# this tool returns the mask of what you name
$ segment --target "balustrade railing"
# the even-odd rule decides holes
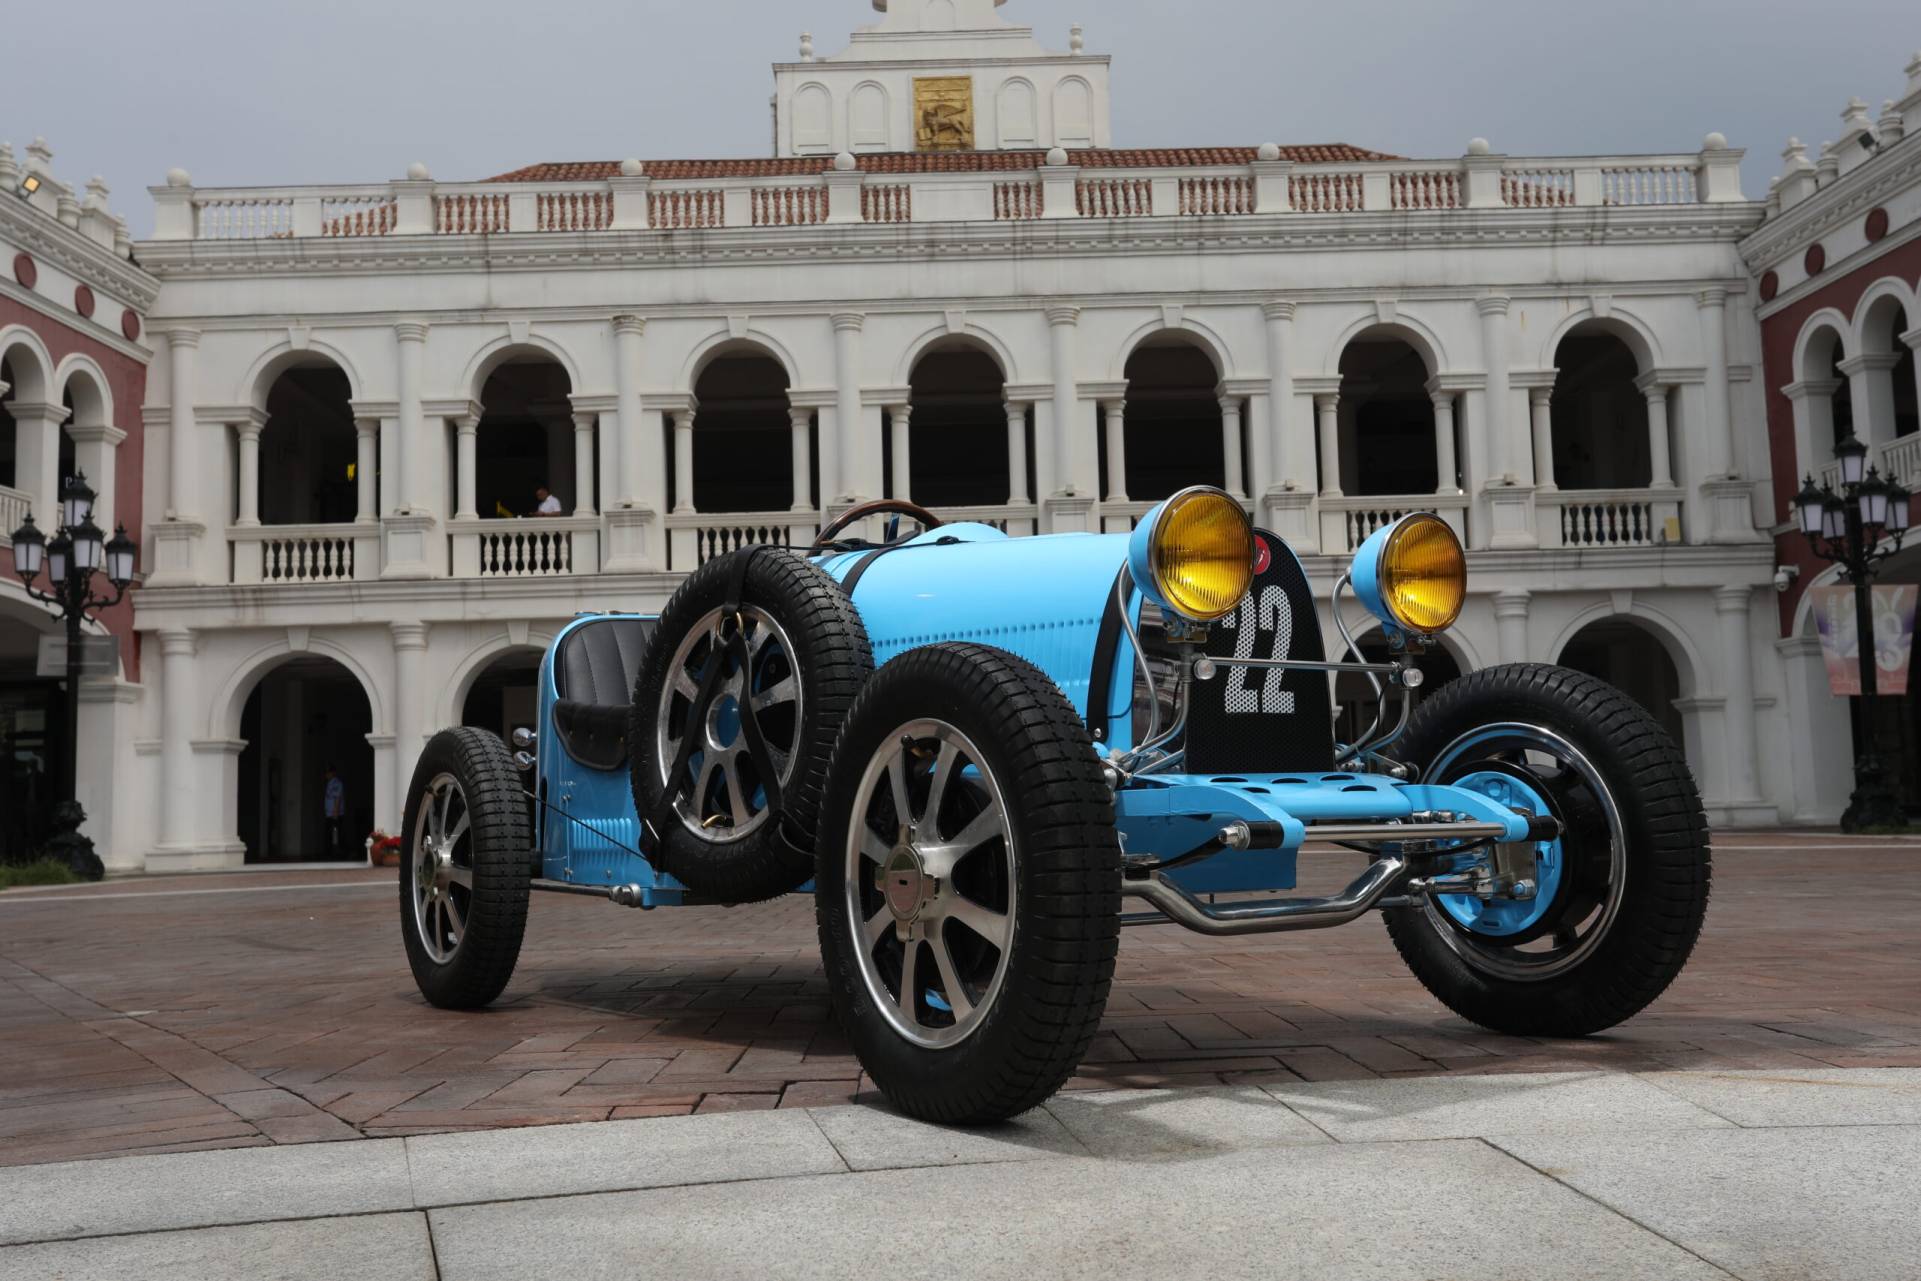
[[[1032,504],[1014,506],[1004,505],[941,507],[929,509],[945,523],[951,524],[969,522],[989,525],[1013,536],[1032,536],[1037,529],[1037,514]]]
[[[1577,548],[1661,546],[1679,540],[1678,491],[1642,490],[1586,491],[1568,490],[1537,494],[1536,499],[1542,545],[1550,547]]]
[[[350,581],[377,576],[378,527],[352,524],[241,527],[227,532],[233,559],[233,582],[243,585],[295,585]]]
[[[1470,499],[1465,495],[1403,495],[1323,497],[1320,501],[1321,551],[1326,554],[1354,551],[1375,531],[1412,512],[1428,512],[1440,515],[1463,541],[1467,541],[1467,513]]]
[[[1072,204],[1048,209],[1044,183],[1030,170],[863,174],[857,195],[858,222],[911,222],[917,187],[935,219],[1025,221],[1052,215],[1114,218],[1251,215],[1258,210],[1315,214],[1670,205],[1743,199],[1733,178],[1740,153],[1721,149],[1693,155],[1354,161],[1274,167],[1225,163],[1070,169]],[[676,187],[617,179],[556,184],[434,184],[428,181],[327,188],[229,189],[157,188],[156,240],[221,240],[390,235],[808,226],[857,219],[854,205],[836,214],[824,172],[771,181],[763,177],[675,179]]]
[[[1921,433],[1911,433],[1882,445],[1880,468],[1884,475],[1900,483],[1911,490],[1921,489]]]
[[[22,525],[32,504],[32,495],[10,487],[0,486],[0,545],[10,544],[12,531]]]
[[[786,511],[755,513],[674,513],[664,520],[668,535],[669,569],[676,572],[690,572],[711,559],[746,546],[761,544],[807,546],[822,526],[818,513]]]

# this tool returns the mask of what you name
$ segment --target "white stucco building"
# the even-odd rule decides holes
[[[441,182],[427,170],[357,186],[203,190],[178,170],[156,189],[157,231],[134,254],[160,286],[148,320],[144,567],[135,620],[145,660],[114,770],[148,822],[113,833],[110,864],[158,869],[316,855],[321,767],[339,764],[362,827],[396,827],[414,755],[432,730],[464,719],[502,729],[531,720],[530,676],[542,642],[576,610],[656,607],[700,558],[747,539],[810,537],[825,515],[882,494],[1005,524],[1010,531],[1120,529],[1182,483],[1222,483],[1303,553],[1324,591],[1369,529],[1407,509],[1440,511],[1471,547],[1471,602],[1440,666],[1563,660],[1614,678],[1651,705],[1685,742],[1715,820],[1739,824],[1833,817],[1793,787],[1770,588],[1775,568],[1753,287],[1738,248],[1765,213],[1739,190],[1740,152],[1712,133],[1698,154],[1517,159],[1477,139],[1458,156],[1414,161],[1338,144],[1114,150],[1106,65],[1075,30],[1057,53],[984,0],[873,0],[882,15],[844,50],[777,64],[772,158],[537,163],[486,182]],[[536,484],[562,500],[561,515],[504,519],[534,509]]]

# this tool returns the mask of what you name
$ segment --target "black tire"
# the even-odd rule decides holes
[[[401,926],[409,963],[420,991],[431,1004],[446,1009],[476,1009],[491,1003],[509,983],[522,945],[530,893],[530,855],[533,833],[521,777],[505,744],[494,734],[471,728],[454,728],[437,733],[422,751],[411,782],[405,810],[400,886]],[[434,837],[449,830],[456,834],[442,861]],[[457,940],[444,928],[451,918],[461,923]],[[442,902],[451,902],[452,914],[443,914]]]
[[[813,873],[811,853],[827,764],[846,713],[874,669],[867,634],[851,602],[829,575],[793,550],[761,546],[717,558],[698,569],[668,601],[637,677],[630,715],[631,784],[637,812],[648,819],[656,835],[655,864],[699,895],[729,903],[757,902],[795,890]],[[702,669],[715,641],[709,629],[727,603],[742,557],[748,558],[740,599],[751,639],[770,627],[775,640],[755,656],[741,687],[775,678],[793,679],[799,702],[767,708],[760,716],[779,781],[780,813],[756,806],[765,796],[742,732],[735,728],[726,771],[702,773],[691,758],[686,775],[671,789],[667,781],[679,736],[689,732],[693,701],[669,687],[676,670]],[[749,812],[745,823],[732,795],[738,789]]]
[[[1621,1023],[1655,1001],[1681,971],[1702,930],[1710,889],[1710,842],[1699,793],[1681,750],[1644,709],[1616,688],[1594,677],[1555,665],[1513,664],[1480,670],[1446,685],[1416,711],[1398,755],[1423,769],[1423,782],[1447,783],[1476,770],[1512,775],[1543,797],[1564,826],[1558,887],[1538,925],[1500,939],[1476,932],[1433,900],[1384,912],[1389,934],[1414,975],[1450,1009],[1485,1028],[1516,1035],[1579,1038]],[[1557,738],[1585,761],[1556,765],[1558,748],[1530,749],[1527,732],[1501,728],[1521,725]]]
[[[1056,1092],[1077,1068],[1099,1024],[1110,991],[1118,945],[1121,866],[1111,798],[1084,722],[1054,682],[1024,659],[983,645],[946,643],[913,650],[881,668],[849,715],[830,768],[817,861],[817,916],[823,960],[837,1017],[864,1068],[897,1109],[921,1120],[964,1125],[994,1123],[1026,1111]],[[881,858],[851,853],[853,842],[898,824],[887,762],[901,759],[910,816],[931,857],[961,849],[945,872],[924,870],[917,843],[899,885],[920,916],[904,925],[868,872]],[[899,999],[909,946],[918,959],[909,1003]],[[931,796],[936,763],[944,758],[957,784]],[[975,825],[997,795],[1002,818]],[[970,846],[966,832],[995,829],[1000,832]],[[989,920],[1002,942],[990,943],[980,921]],[[903,847],[897,842],[886,860],[891,873]],[[955,1001],[951,973],[967,1000]],[[974,925],[949,914],[966,908]],[[899,931],[921,931],[910,945]]]

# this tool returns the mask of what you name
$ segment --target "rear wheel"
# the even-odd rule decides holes
[[[496,736],[470,727],[439,732],[423,749],[410,787],[403,826],[405,842],[400,879],[401,928],[410,965],[419,990],[433,1005],[455,1009],[480,1008],[496,998],[511,978],[523,939],[530,889],[531,825],[519,775],[504,743]]]
[[[1534,898],[1486,901],[1470,895],[1428,895],[1419,905],[1384,912],[1390,936],[1414,973],[1435,996],[1464,1017],[1492,1029],[1519,1035],[1582,1036],[1616,1025],[1654,1001],[1681,971],[1701,931],[1709,893],[1710,853],[1705,817],[1694,781],[1679,748],[1640,706],[1603,681],[1565,668],[1528,664],[1485,669],[1448,684],[1415,713],[1400,754],[1421,767],[1423,781],[1475,790],[1509,807],[1558,817],[1564,834],[1533,849]]]
[[[1006,1119],[1041,1103],[1072,1075],[1098,1025],[1111,984],[1118,937],[1120,855],[1109,794],[1081,719],[1051,679],[1014,655],[977,645],[943,644],[911,651],[881,669],[852,711],[833,758],[817,858],[817,911],[822,951],[835,1010],[863,1065],[892,1102],[909,1115],[937,1122],[977,1124]]]

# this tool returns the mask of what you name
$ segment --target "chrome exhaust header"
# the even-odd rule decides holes
[[[1276,900],[1240,905],[1205,905],[1161,874],[1123,880],[1122,895],[1144,898],[1159,914],[1123,915],[1122,925],[1175,923],[1202,934],[1217,936],[1325,928],[1349,923],[1374,908],[1383,897],[1403,886],[1410,873],[1407,858],[1397,854],[1375,859],[1360,877],[1338,894],[1325,897]],[[1452,824],[1450,835],[1463,835],[1460,824]],[[1380,828],[1375,824],[1369,836],[1380,840]],[[1419,839],[1399,832],[1396,839]]]

